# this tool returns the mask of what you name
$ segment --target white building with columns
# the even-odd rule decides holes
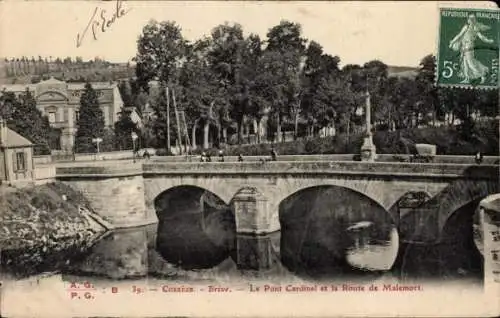
[[[6,84],[0,86],[0,91],[14,92],[18,96],[26,92],[26,88],[32,93],[36,101],[37,107],[42,113],[48,117],[51,127],[60,129],[61,133],[60,142],[60,150],[67,152],[71,152],[73,148],[77,128],[76,123],[79,115],[80,97],[85,88],[85,83],[69,83],[52,78],[36,84]],[[114,124],[117,120],[123,104],[117,83],[109,82],[94,82],[90,84],[97,93],[99,104],[103,112],[106,127],[112,128]]]

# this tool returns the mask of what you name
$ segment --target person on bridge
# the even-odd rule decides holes
[[[224,162],[224,156],[223,151],[224,150],[220,149],[218,155],[219,156],[219,160],[220,162]]]
[[[239,154],[238,157],[238,162],[243,162],[243,158],[242,154]]]
[[[475,153],[475,161],[477,165],[478,163],[478,165],[482,163],[483,159],[483,155],[480,151],[477,151],[476,155]]]
[[[271,150],[271,161],[277,161],[277,154],[278,156],[277,152],[274,147]]]
[[[150,158],[150,155],[148,151],[146,150],[148,149],[146,149],[143,155],[143,158],[147,160],[151,159]]]
[[[202,153],[200,156],[200,162],[205,162],[207,161],[206,154],[207,153],[203,152]]]

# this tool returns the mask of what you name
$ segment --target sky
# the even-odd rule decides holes
[[[121,3],[116,1],[29,1],[5,0],[0,3],[0,57],[38,56],[49,57],[81,56],[85,60],[100,57],[112,62],[127,62],[136,54],[138,38],[144,25],[151,19],[162,21],[172,20],[181,26],[184,37],[192,41],[209,34],[212,28],[225,22],[242,24],[245,34],[254,33],[264,37],[269,29],[284,19],[300,23],[305,37],[321,44],[326,53],[339,56],[342,64],[362,64],[376,58],[389,65],[416,66],[424,55],[437,52],[438,7],[495,7],[493,2],[472,3],[458,2],[357,2],[313,2],[289,1],[285,2],[263,1],[259,2],[215,1],[125,1]],[[114,21],[104,33],[97,30],[95,40],[90,27],[83,37],[84,30],[91,20],[101,21],[100,14],[104,10],[103,14],[109,21],[119,4],[126,13]],[[81,45],[77,47],[77,34],[80,34]],[[97,7],[96,18],[92,18]]]

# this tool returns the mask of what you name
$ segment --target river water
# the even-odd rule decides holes
[[[186,193],[174,193],[156,202],[160,222],[148,226],[119,230],[106,234],[86,252],[69,258],[62,271],[63,280],[68,282],[81,281],[104,282],[119,279],[174,281],[185,283],[206,282],[229,283],[254,279],[280,283],[295,281],[313,282],[324,281],[357,281],[365,283],[384,280],[403,282],[426,281],[439,282],[456,281],[480,287],[483,279],[482,257],[474,241],[473,231],[463,231],[463,227],[470,228],[474,206],[464,207],[464,217],[458,217],[449,240],[437,245],[425,245],[400,242],[397,227],[386,220],[380,221],[369,217],[369,211],[355,211],[339,212],[338,206],[328,206],[328,200],[333,196],[327,191],[322,194],[314,193],[314,199],[303,195],[283,205],[284,212],[280,212],[281,231],[267,235],[255,237],[236,234],[234,216],[230,209],[222,203],[212,202],[218,198],[206,199],[203,192],[195,193],[194,199],[186,200]],[[323,202],[322,208],[312,208],[303,202]]]

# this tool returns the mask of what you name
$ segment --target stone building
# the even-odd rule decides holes
[[[13,184],[24,181],[28,182],[32,181],[34,176],[33,153],[33,144],[28,140],[7,127],[6,123],[0,116],[0,183],[8,183]]]
[[[55,128],[60,130],[60,138],[59,149],[69,153],[73,150],[75,135],[77,129],[76,124],[79,115],[80,97],[85,88],[85,83],[69,83],[51,78],[36,84],[18,84],[4,85],[0,86],[1,91],[13,92],[18,96],[24,93],[28,89],[33,95],[36,101],[37,107],[42,113],[48,117],[51,127]],[[118,115],[121,110],[123,103],[117,84],[110,82],[95,82],[91,84],[93,88],[97,92],[99,104],[104,114],[105,126],[111,128],[118,119]]]

